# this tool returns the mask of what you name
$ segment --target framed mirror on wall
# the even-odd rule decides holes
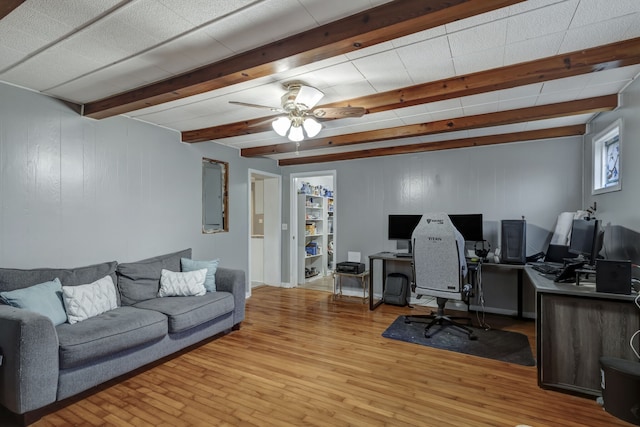
[[[622,120],[618,119],[602,131],[594,136],[592,142],[593,180],[592,195],[621,190],[621,164]]]
[[[228,163],[203,157],[202,162],[202,232],[206,234],[225,232],[229,231],[228,193]]]

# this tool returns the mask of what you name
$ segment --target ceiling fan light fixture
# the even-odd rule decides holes
[[[315,137],[320,131],[322,128],[322,126],[318,121],[311,117],[308,117],[304,119],[303,123],[303,127],[308,137],[311,138]]]
[[[303,140],[304,138],[303,130],[301,126],[297,126],[293,125],[295,126],[291,126],[288,136],[289,139],[294,142],[299,142]]]
[[[288,118],[283,116],[278,118],[272,122],[272,126],[274,130],[278,135],[282,136],[286,136],[286,135],[288,131],[291,126],[291,122]]]
[[[294,102],[299,105],[307,108],[305,109],[310,109],[314,107],[320,100],[324,95],[322,91],[310,86],[300,85],[299,90]]]

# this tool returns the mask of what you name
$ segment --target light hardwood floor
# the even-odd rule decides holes
[[[241,329],[200,346],[135,375],[123,379],[41,418],[34,426],[352,426],[514,426],[522,424],[533,426],[622,426],[629,425],[608,414],[592,400],[541,389],[536,385],[536,367],[527,367],[444,351],[384,338],[380,335],[398,315],[411,312],[424,313],[429,309],[422,307],[411,309],[384,305],[372,312],[358,299],[344,298],[334,302],[330,293],[300,288],[289,289],[262,287],[254,289],[247,306],[247,315]],[[514,321],[509,317],[489,316],[488,321],[494,327],[525,333],[534,346],[534,321]]]

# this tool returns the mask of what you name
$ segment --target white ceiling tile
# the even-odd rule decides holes
[[[430,40],[405,46],[397,49],[398,54],[414,83],[419,83],[439,80],[455,75],[449,49],[447,37],[439,37]]]
[[[565,31],[569,27],[579,0],[571,0],[554,4],[544,8],[534,10],[509,17],[507,29],[507,43],[513,43]]]
[[[557,33],[508,44],[505,46],[504,59],[504,66],[553,56],[557,55],[564,38],[564,33]]]
[[[635,16],[632,15],[610,20],[568,30],[560,49],[560,53],[570,52],[623,40],[630,26],[635,23]]]
[[[455,57],[475,53],[479,51],[485,51],[494,48],[503,46],[506,42],[507,20],[501,20],[474,27],[459,32],[451,33],[448,36],[451,49],[451,54]]]
[[[521,132],[526,130],[526,123],[518,123],[514,124],[499,126],[474,129],[469,130],[469,137],[478,137],[491,135],[506,134]]]
[[[75,75],[89,72],[98,65],[70,51],[60,48],[53,47],[49,49],[4,73],[2,78],[15,84],[42,91],[59,84],[67,79],[69,75]],[[45,74],[42,70],[46,70]]]
[[[224,58],[232,56],[233,52],[211,37],[204,30],[199,30],[184,35],[149,51],[148,54],[156,56],[159,61],[163,61],[162,68],[169,70],[173,69],[185,71],[204,65],[218,61]],[[187,62],[175,61],[175,54],[188,58]]]
[[[450,119],[456,118],[464,116],[464,110],[461,108],[457,109],[442,111],[437,111],[431,112],[431,117],[433,121],[445,120]]]
[[[536,105],[543,105],[556,103],[570,101],[577,99],[580,95],[581,89],[574,89],[572,90],[562,91],[558,91],[546,93],[541,94],[538,98]]]
[[[260,2],[235,14],[232,19],[224,18],[218,21],[213,25],[207,27],[206,32],[236,53],[263,45],[271,41],[279,40],[291,35],[317,27],[315,21],[297,0],[271,0],[267,2]],[[245,25],[239,26],[239,21]]]
[[[591,78],[591,74],[585,74],[576,76],[548,81],[543,83],[541,93],[546,94],[554,92],[564,92],[570,90],[580,90],[588,84]]]
[[[523,97],[519,98],[507,99],[500,99],[498,109],[500,111],[505,111],[524,108],[528,108],[536,105],[538,97],[537,95],[535,96]]]
[[[496,91],[498,95],[500,100],[504,100],[535,96],[539,95],[543,86],[543,83],[537,83]]]
[[[500,67],[504,65],[504,46],[472,54],[453,58],[455,70],[457,76],[464,75],[476,72]]]
[[[315,20],[319,25],[323,25],[329,22],[334,21],[338,18],[346,17],[357,13],[372,7],[368,0],[352,0],[348,1],[340,0],[325,0],[321,1],[313,0],[299,0],[307,11]]]
[[[591,0],[581,0],[574,17],[571,26],[572,28],[586,26],[598,22],[631,14],[636,14],[640,13],[640,3],[636,0],[617,0],[613,1]]]
[[[323,90],[327,99],[323,99],[321,103],[327,103],[347,99],[351,99],[373,94],[376,93],[375,89],[371,86],[369,82],[363,79],[362,81],[345,84],[339,83],[331,87],[325,88]]]
[[[472,116],[484,114],[494,113],[498,111],[499,106],[499,102],[497,101],[493,103],[483,104],[474,105],[463,107],[464,115],[467,116]]]
[[[568,126],[588,123],[596,114],[583,114],[581,115],[576,115],[543,120],[527,122],[526,125],[526,131],[566,126]]]
[[[190,0],[186,2],[183,0],[158,0],[165,6],[195,26],[199,26],[216,20],[227,15],[251,5],[259,2],[262,0],[218,0],[214,1],[208,0]]]
[[[101,99],[120,92],[125,89],[103,79],[100,74],[92,74],[89,76],[78,80],[74,80],[62,85],[58,86],[52,89],[47,89],[46,93],[63,99],[72,100],[78,103],[84,103],[95,100]]]
[[[433,39],[447,35],[446,34],[446,29],[444,25],[429,29],[405,36],[392,40],[391,41],[392,45],[397,48],[417,43],[419,43]]]
[[[391,51],[394,49],[393,43],[390,41],[380,43],[374,45],[359,49],[355,51],[345,53],[345,56],[350,60],[355,60],[361,58],[375,55],[381,53]]]
[[[596,72],[590,74],[591,78],[589,80],[588,85],[596,85],[619,81],[623,81],[627,82],[631,80],[640,73],[640,65],[634,65],[632,66],[618,68]]]
[[[512,16],[523,13],[542,8],[554,5],[560,1],[558,0],[528,0],[509,6],[510,15]],[[560,0],[561,1],[567,1],[565,0]]]
[[[7,69],[16,63],[23,58],[23,53],[13,49],[7,46],[0,46],[0,80],[2,76],[1,70]]]
[[[510,12],[509,8],[502,8],[498,9],[452,22],[445,25],[447,33],[449,34],[462,31],[474,27],[479,27],[485,24],[497,21],[502,21],[509,16]]]
[[[628,39],[640,37],[640,14],[636,14],[632,22],[627,31],[624,35],[624,39]]]
[[[121,0],[105,0],[97,1],[75,0],[56,1],[44,0],[30,0],[22,7],[27,6],[36,10],[40,13],[45,15],[53,19],[70,27],[76,28],[94,19],[98,18],[104,13],[117,6],[124,6],[128,2]]]
[[[0,20],[0,50],[6,48],[11,49],[25,55],[29,54],[46,45],[47,41],[46,37],[40,37],[27,31],[24,31],[20,28]]]
[[[404,125],[410,125],[428,123],[433,121],[431,114],[427,113],[422,113],[424,114],[406,115],[400,117]]]
[[[616,82],[594,85],[589,85],[582,89],[579,96],[581,98],[587,98],[608,95],[620,93],[621,90],[625,87],[628,82],[622,81],[616,81]]]
[[[48,41],[53,41],[58,39],[71,31],[74,27],[52,18],[30,6],[30,2],[27,2],[21,6],[15,9],[0,21],[0,25],[19,29],[23,32],[37,39]]]
[[[169,39],[190,30],[192,26],[190,22],[179,15],[156,0],[137,0],[118,10],[113,15],[118,21],[147,35],[157,41]]]
[[[386,52],[355,60],[354,64],[375,89],[380,92],[412,85],[411,79],[404,67],[404,65],[395,51]]]
[[[500,99],[500,94],[497,92],[487,92],[489,93],[484,93],[466,96],[460,98],[461,103],[463,108],[468,107],[481,105],[486,104],[490,104],[497,103]]]

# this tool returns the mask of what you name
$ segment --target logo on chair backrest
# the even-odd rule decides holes
[[[431,224],[431,222],[433,222],[437,224],[444,224],[444,223],[443,219],[435,219],[427,218],[426,220],[427,224]]]
[[[442,238],[440,237],[433,237],[429,236],[428,239],[430,241],[442,241]]]

